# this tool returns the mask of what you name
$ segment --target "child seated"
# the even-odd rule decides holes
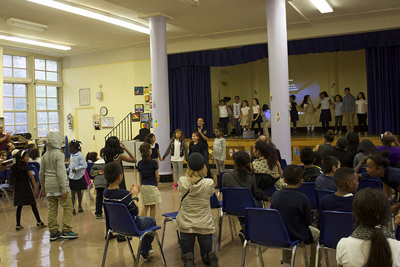
[[[104,202],[112,202],[121,203],[127,206],[139,230],[143,230],[151,226],[156,225],[155,219],[151,217],[142,217],[138,216],[139,211],[138,204],[139,199],[138,195],[140,191],[140,186],[133,184],[130,189],[130,191],[119,189],[119,185],[122,181],[123,177],[123,173],[122,168],[120,164],[116,162],[112,162],[107,164],[104,168],[104,175],[106,179],[110,186],[104,190]],[[149,235],[143,238],[141,249],[140,256],[142,260],[146,261],[150,255],[154,253],[151,244],[154,238],[155,237]]]
[[[337,187],[334,181],[333,177],[335,173],[340,167],[340,162],[337,157],[330,156],[326,156],[322,161],[322,169],[324,173],[317,177],[316,181],[316,185],[315,188],[318,189],[322,189],[326,190],[337,191]]]
[[[305,194],[301,193],[298,189],[303,182],[302,175],[303,170],[298,165],[289,165],[285,168],[283,181],[287,183],[287,187],[275,192],[272,196],[270,209],[275,209],[279,211],[284,222],[291,240],[301,240],[306,244],[311,244],[311,251],[310,266],[315,266],[315,258],[316,248],[319,237],[319,230],[311,226],[312,222],[313,222],[308,198]],[[290,266],[291,258],[291,251],[283,250],[282,253],[282,258],[283,266]]]
[[[300,155],[301,161],[304,165],[303,180],[306,182],[315,182],[316,178],[322,173],[320,168],[313,165],[315,161],[315,155],[312,149],[308,147],[302,149]]]
[[[336,193],[334,194],[327,195],[321,198],[320,203],[320,207],[319,212],[321,213],[326,210],[338,211],[347,212],[352,212],[352,206],[354,194],[355,194],[359,184],[358,179],[356,172],[352,169],[348,167],[344,167],[337,170],[334,175],[334,181],[338,189]]]

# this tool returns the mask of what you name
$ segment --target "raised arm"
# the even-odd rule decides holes
[[[124,161],[134,163],[138,162],[137,161],[137,160],[133,154],[127,149],[123,143],[121,143],[121,147],[126,151],[129,156],[129,157],[125,155],[121,154],[118,158],[117,161],[119,162]]]

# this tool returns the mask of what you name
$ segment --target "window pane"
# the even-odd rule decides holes
[[[3,55],[3,66],[6,67],[12,67],[12,56],[10,55]]]
[[[59,132],[59,125],[57,124],[49,124],[49,131],[55,131]]]
[[[3,76],[8,77],[12,77],[12,68],[8,68],[4,67],[3,70]]]
[[[43,71],[35,71],[35,79],[44,80],[46,79],[45,74],[45,72]]]
[[[46,97],[46,87],[44,86],[36,86],[36,97]]]
[[[26,98],[15,98],[15,110],[27,110],[26,103]]]
[[[5,132],[10,132],[15,133],[15,129],[14,125],[8,125],[10,126],[5,126]]]
[[[13,56],[14,60],[14,68],[21,68],[26,69],[26,57],[17,56]]]
[[[53,72],[47,72],[47,80],[50,81],[58,81],[58,74]]]
[[[13,84],[5,83],[3,85],[3,96],[13,96]]]
[[[15,124],[15,121],[14,112],[4,112],[4,115],[5,125]]]
[[[9,97],[3,97],[3,110],[14,110],[14,105],[13,101],[14,103],[12,96],[11,98]]]
[[[27,112],[16,112],[16,124],[26,124],[28,123],[27,116]]]
[[[47,89],[47,97],[57,97],[57,87],[53,86],[48,86]]]
[[[27,73],[25,69],[14,69],[14,77],[22,78],[26,78],[27,74],[25,73]]]
[[[47,106],[46,103],[46,98],[36,98],[36,109],[39,110],[46,110]]]
[[[49,123],[56,123],[60,122],[58,120],[58,112],[49,112]]]
[[[56,72],[58,71],[57,64],[58,66],[58,62],[57,61],[47,60],[46,64],[47,70],[48,71],[52,71]]]
[[[14,96],[25,97],[26,97],[26,85],[22,84],[14,84]]]
[[[48,119],[47,112],[37,112],[37,118],[38,124],[48,123]]]
[[[48,98],[47,101],[47,109],[50,110],[58,110],[58,108],[57,99],[53,98]]]
[[[28,126],[26,125],[17,125],[16,128],[16,133],[27,133],[28,131]]]
[[[45,60],[43,59],[35,59],[35,70],[45,70]]]
[[[48,126],[47,124],[45,125],[38,125],[38,135],[39,137],[43,137],[47,135],[48,131]]]

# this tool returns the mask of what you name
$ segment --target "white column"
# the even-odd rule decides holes
[[[275,145],[280,149],[283,160],[285,158],[289,165],[292,161],[291,156],[291,138],[288,107],[289,102],[288,61],[286,15],[286,0],[266,0],[266,13],[267,21],[268,43],[269,78],[270,82],[271,106],[271,120],[272,140]]]
[[[168,74],[167,57],[166,28],[166,18],[162,16],[149,17],[150,27],[150,47],[151,69],[152,93],[153,109],[152,107],[153,128],[153,132],[155,135],[160,148],[161,157],[165,151],[169,144],[170,137],[169,108]],[[160,175],[171,175],[170,158],[169,156],[165,161],[160,162],[160,167],[159,169]]]

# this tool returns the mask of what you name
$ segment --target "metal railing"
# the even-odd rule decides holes
[[[114,136],[116,136],[121,141],[133,140],[132,119],[132,113],[129,113],[125,118],[120,121],[105,137],[105,142],[109,137]]]

